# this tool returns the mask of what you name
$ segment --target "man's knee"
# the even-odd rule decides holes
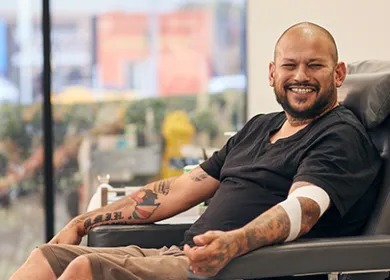
[[[76,270],[83,271],[86,269],[90,269],[90,263],[87,256],[83,255],[76,258],[69,264],[68,268]]]
[[[68,266],[60,279],[62,280],[71,279],[75,279],[74,277],[78,276],[78,279],[88,280],[88,279],[92,280],[92,274],[91,269],[90,262],[87,256],[89,255],[83,255],[74,259]]]
[[[48,264],[48,261],[40,248],[35,248],[31,253],[29,257],[28,258],[27,262],[41,264]]]
[[[57,279],[48,261],[40,248],[35,248],[31,253],[24,264],[11,276],[10,280],[31,279]]]

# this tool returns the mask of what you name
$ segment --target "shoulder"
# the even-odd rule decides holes
[[[333,110],[316,121],[313,125],[314,128],[318,128],[316,130],[320,131],[322,135],[327,136],[332,135],[341,138],[353,139],[355,137],[361,138],[365,141],[371,141],[366,130],[363,125],[354,114],[353,112],[343,106],[339,106]]]
[[[249,119],[244,126],[244,128],[251,130],[258,129],[256,128],[272,125],[279,122],[283,120],[285,120],[285,116],[284,112],[272,112],[274,113],[262,114],[258,114]]]
[[[349,125],[354,126],[357,128],[365,130],[363,125],[352,111],[348,109],[342,105],[340,105],[328,113],[327,116],[323,117],[323,120],[329,122],[344,123],[345,125]]]

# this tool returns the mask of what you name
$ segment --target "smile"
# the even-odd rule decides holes
[[[310,93],[314,91],[314,89],[310,88],[288,88],[295,93],[303,94]]]

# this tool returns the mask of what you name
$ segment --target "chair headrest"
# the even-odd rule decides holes
[[[390,61],[383,61],[370,60],[366,61],[361,61],[347,64],[347,76],[343,84],[339,90],[339,97],[342,96],[343,101],[341,101],[342,104],[354,112],[367,129],[371,129],[381,124],[390,114]]]

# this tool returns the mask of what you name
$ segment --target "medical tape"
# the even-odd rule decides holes
[[[300,203],[298,199],[294,197],[288,197],[286,200],[278,204],[285,210],[290,221],[290,231],[289,235],[285,241],[286,242],[291,241],[297,238],[301,230],[302,216],[302,212]]]
[[[330,204],[330,198],[326,191],[321,188],[317,186],[312,185],[308,185],[297,189],[292,192],[289,196],[290,197],[302,197],[309,198],[313,200],[319,205],[320,209],[320,217],[322,216],[325,211],[326,211]]]
[[[286,212],[290,222],[290,231],[289,235],[285,241],[288,242],[294,240],[298,237],[301,230],[302,218],[302,212],[301,205],[297,197],[302,197],[309,198],[316,202],[320,208],[320,218],[329,206],[330,202],[329,195],[321,188],[313,185],[309,185],[297,189],[290,194],[287,199],[279,204]]]

